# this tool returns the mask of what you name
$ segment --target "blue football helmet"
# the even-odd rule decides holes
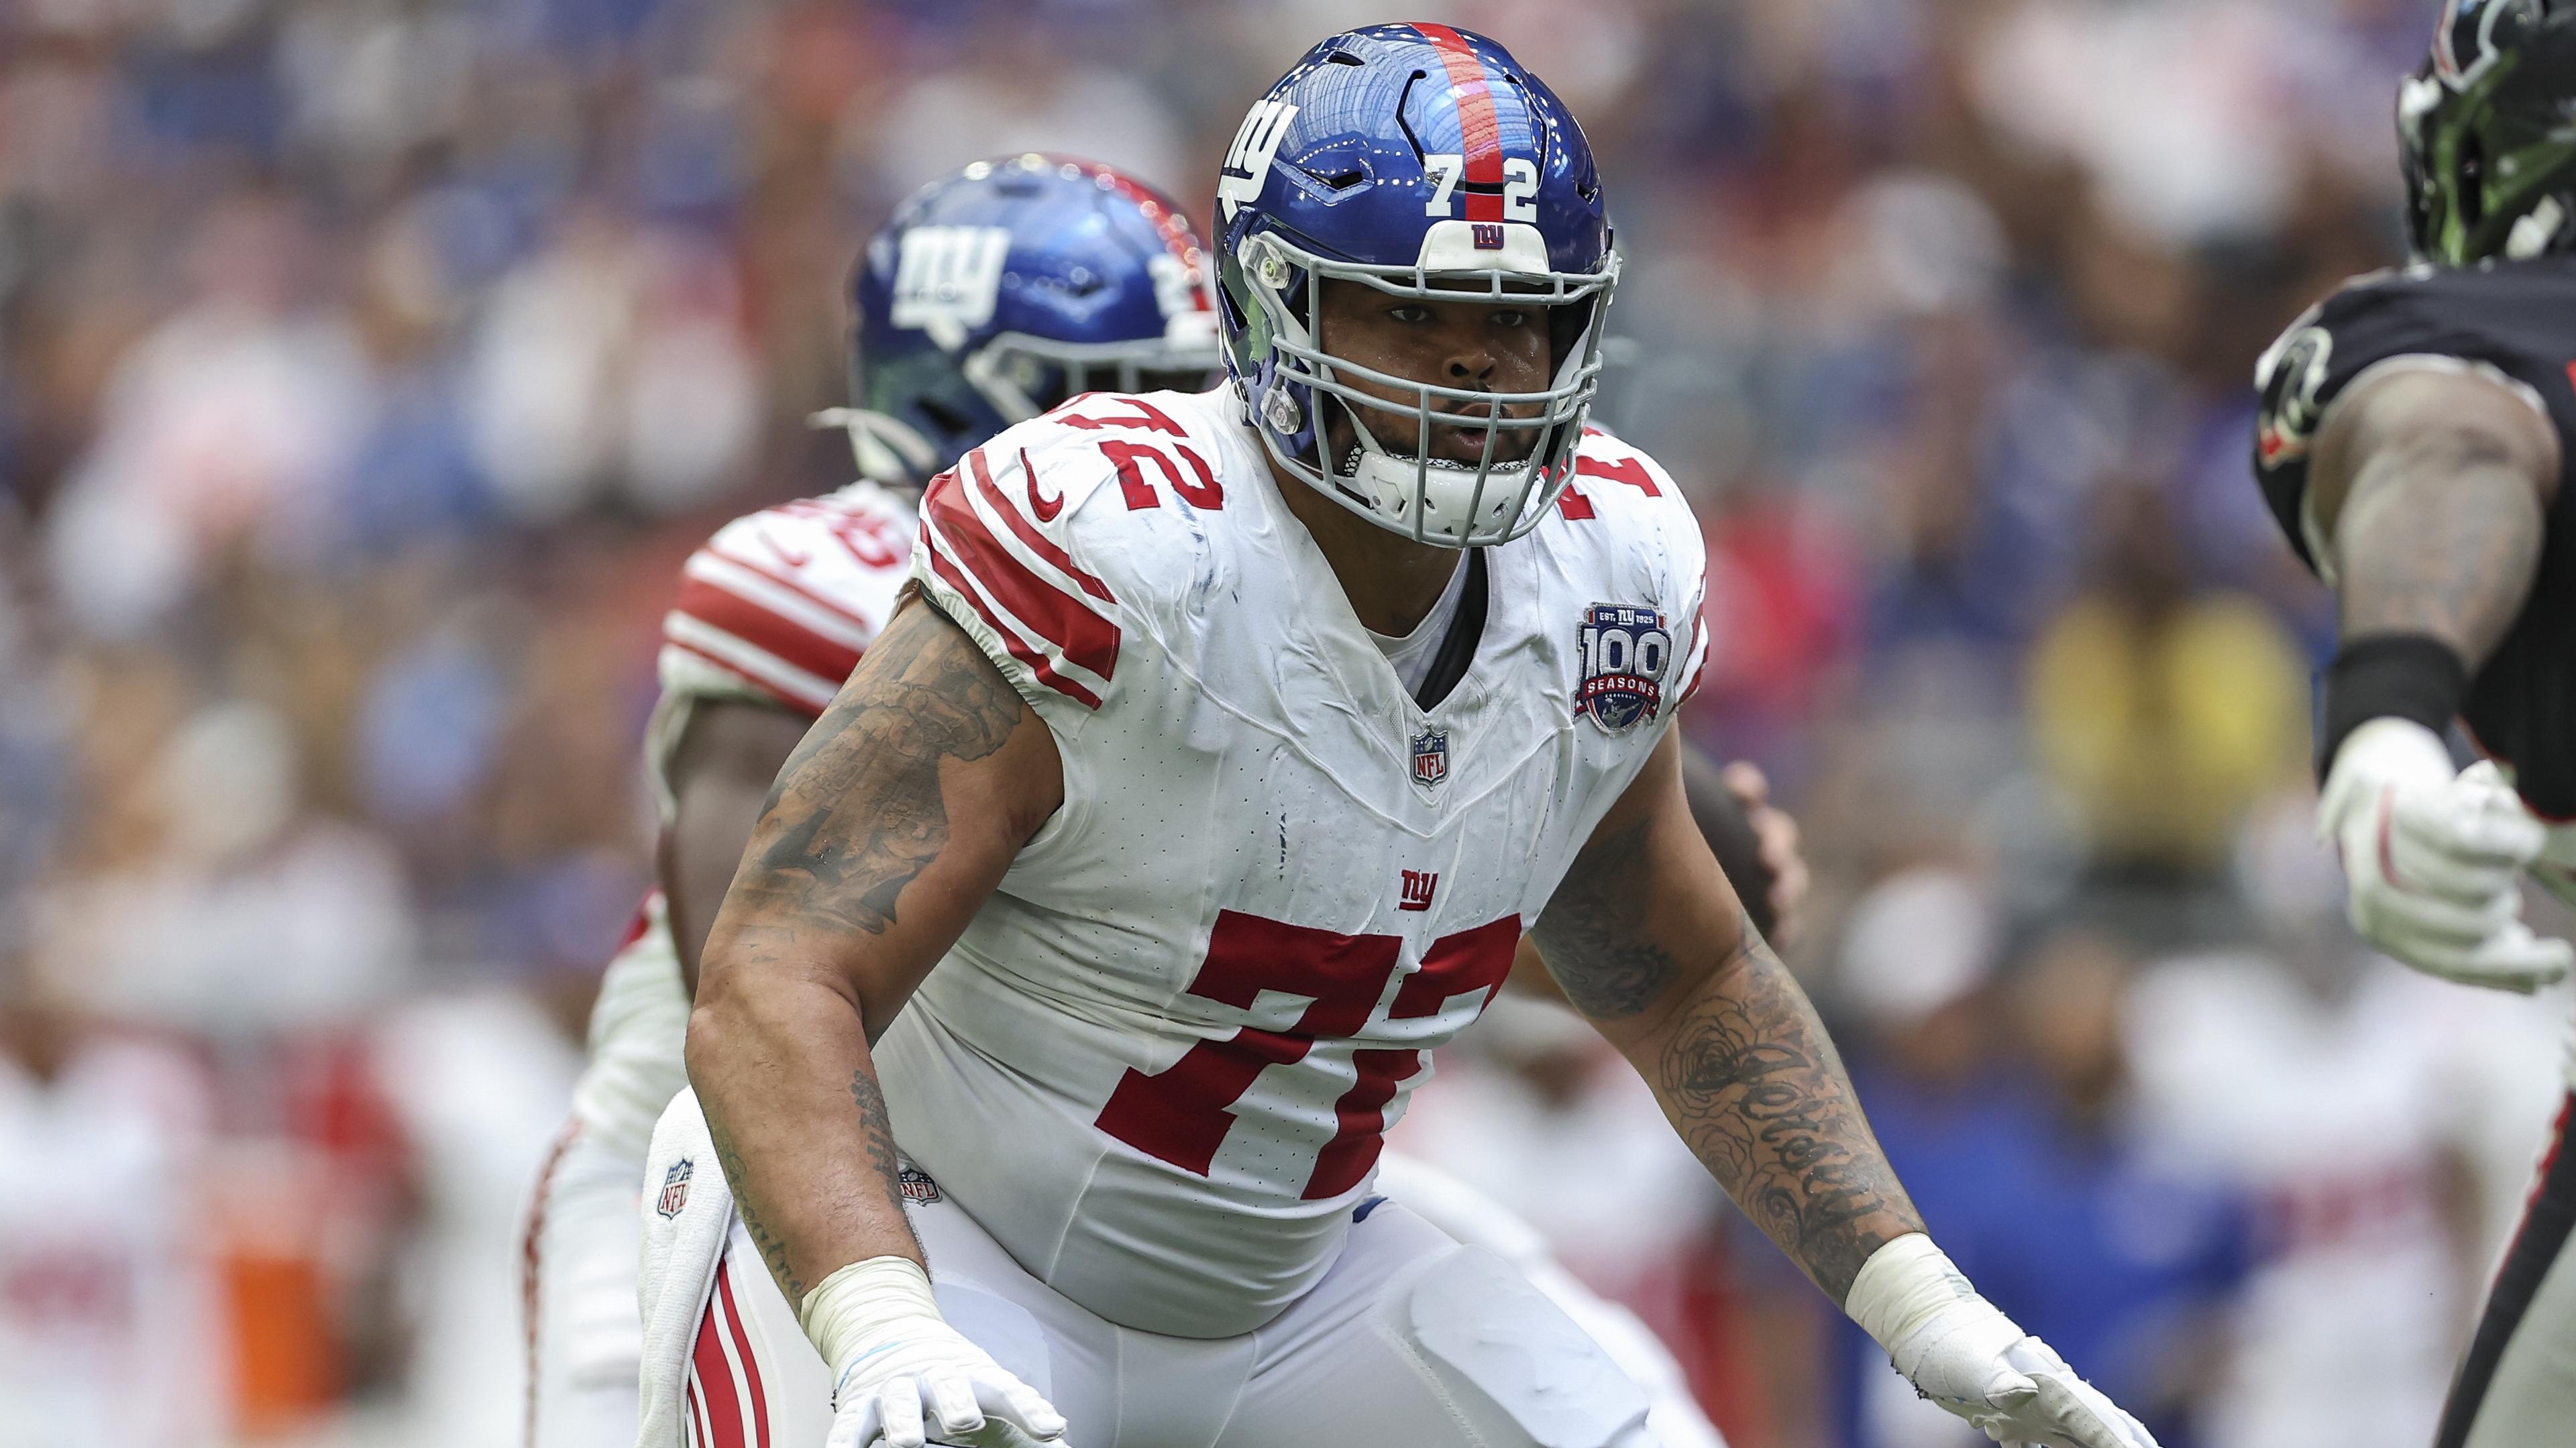
[[[1109,166],[1064,157],[1029,154],[975,163],[914,193],[863,249],[851,281],[854,321],[850,358],[856,407],[818,414],[818,420],[848,428],[861,475],[880,481],[922,483],[1003,428],[1086,391],[1208,387],[1220,362],[1205,247],[1171,199]]]
[[[1600,373],[1603,319],[1620,271],[1592,154],[1576,120],[1546,86],[1492,39],[1442,26],[1385,23],[1336,35],[1316,45],[1252,107],[1232,143],[1218,187],[1220,313],[1228,370],[1273,461],[1346,508],[1418,541],[1454,547],[1498,545],[1533,529],[1566,485]],[[1423,383],[1361,367],[1323,351],[1313,328],[1325,282],[1351,283],[1433,303],[1502,296],[1547,313],[1555,362],[1551,387],[1536,393],[1497,393]],[[1484,435],[1476,464],[1432,457],[1432,427],[1464,422]],[[1363,408],[1402,419],[1417,439],[1411,456],[1393,454],[1365,426]],[[1413,399],[1397,404],[1349,385],[1354,379]]]

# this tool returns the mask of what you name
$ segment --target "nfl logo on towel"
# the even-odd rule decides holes
[[[693,1161],[683,1158],[668,1168],[655,1209],[664,1219],[675,1218],[685,1207],[693,1171]]]
[[[1656,717],[1661,704],[1661,684],[1671,662],[1672,638],[1661,613],[1639,606],[1596,604],[1587,610],[1578,637],[1581,672],[1572,709],[1578,717],[1589,717],[1607,733],[1617,734]]]
[[[1438,786],[1446,779],[1449,761],[1449,736],[1444,728],[1433,726],[1411,740],[1412,779],[1416,785],[1428,789]]]

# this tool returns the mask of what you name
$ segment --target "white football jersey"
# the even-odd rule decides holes
[[[668,763],[691,708],[701,700],[748,700],[818,717],[891,614],[909,571],[916,515],[908,495],[863,481],[818,498],[799,500],[744,516],[726,525],[685,562],[679,594],[664,619],[659,671],[662,692],[650,733],[647,766],[666,825],[673,805]],[[589,1026],[590,1061],[575,1091],[575,1115],[586,1133],[642,1162],[654,1122],[685,1083],[683,1041],[689,1003],[659,895],[648,900],[634,930],[604,976]]]
[[[0,1054],[0,1161],[7,1162],[8,1186],[0,1195],[0,1448],[189,1448],[222,1438],[223,1340],[209,1258],[202,1174],[207,1088],[190,1063],[155,1046],[104,1041],[84,1046],[56,1081],[40,1084]]]
[[[1046,720],[1062,759],[1065,799],[877,1047],[881,1079],[901,1147],[1031,1273],[1095,1314],[1143,1330],[1190,1337],[1236,1336],[1263,1325],[1313,1285],[1332,1263],[1390,1124],[1428,1070],[1428,1052],[1473,1020],[1505,978],[1520,936],[1661,737],[1702,662],[1703,543],[1691,510],[1660,467],[1605,434],[1585,439],[1574,486],[1536,532],[1481,554],[1488,602],[1473,664],[1446,698],[1427,711],[1406,694],[1303,526],[1287,510],[1229,391],[1087,396],[998,436],[928,488],[913,575]]]

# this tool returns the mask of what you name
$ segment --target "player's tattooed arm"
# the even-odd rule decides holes
[[[1569,998],[1640,1071],[1681,1136],[1743,1210],[1839,1304],[1862,1265],[1880,1245],[1923,1227],[1869,1127],[1838,1056],[1801,988],[1748,922],[1687,811],[1669,736],[1646,771],[1596,832],[1537,923],[1535,942]]]
[[[687,1044],[688,1066],[747,1230],[791,1302],[842,1265],[879,1254],[921,1257],[899,1204],[897,1148],[868,1049],[998,883],[1021,847],[1061,801],[1061,766],[1045,726],[964,633],[932,607],[916,600],[901,610],[783,769],[708,938]]]
[[[2346,637],[2393,632],[2430,634],[2451,645],[2473,669],[2501,642],[2529,595],[2559,478],[2561,446],[2549,420],[2503,381],[2471,370],[2413,369],[2382,374],[2337,400],[2310,459],[2307,508],[2331,541]]]

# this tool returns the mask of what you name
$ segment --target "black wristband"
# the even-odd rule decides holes
[[[2392,717],[2410,720],[2441,736],[2460,711],[2468,683],[2468,669],[2458,653],[2446,642],[2424,633],[2380,633],[2345,640],[2325,674],[2322,727],[2317,768],[2322,780],[2347,735],[2374,718]]]

